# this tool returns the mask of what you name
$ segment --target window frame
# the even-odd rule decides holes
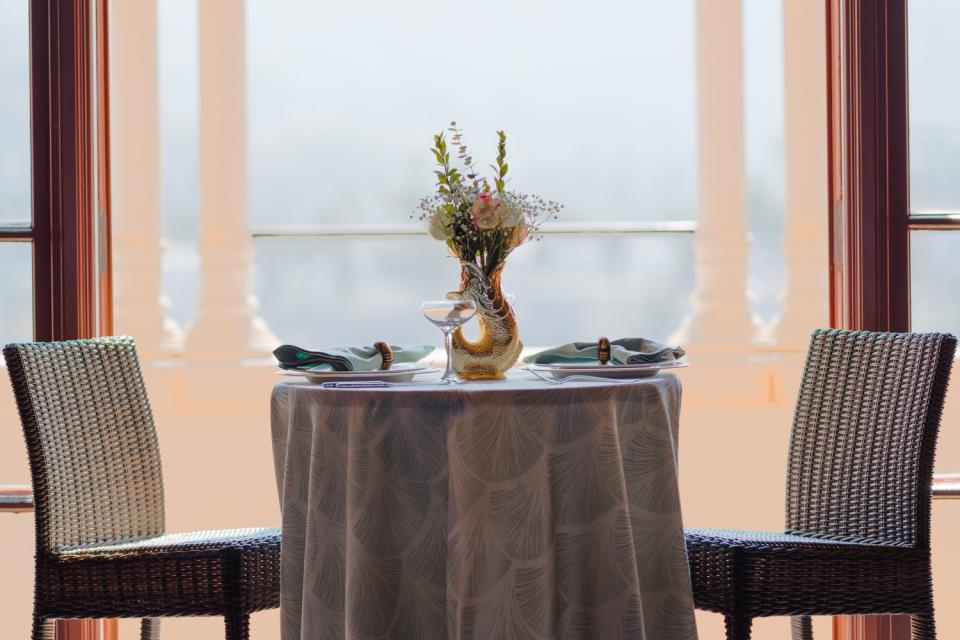
[[[107,0],[29,0],[31,195],[30,224],[0,225],[0,242],[26,242],[32,245],[33,339],[43,341],[75,339],[109,334],[112,330],[110,241],[108,71],[107,43],[108,13]],[[57,620],[56,637],[60,640],[90,640],[100,638],[116,640],[118,633],[117,620]]]
[[[107,91],[107,0],[29,0],[31,123],[32,212],[30,224],[0,225],[0,242],[27,242],[32,245],[33,339],[44,341],[80,338],[109,333],[112,327],[111,305],[109,178]]]
[[[881,331],[908,331],[910,322],[909,305],[909,179],[906,41],[906,0],[826,0],[828,21],[828,127],[830,215],[830,270],[831,320],[834,327]]]
[[[960,215],[944,212],[913,213],[910,201],[908,44],[908,0],[827,0],[828,158],[830,245],[830,302],[832,327],[897,332],[910,331],[911,321],[910,237],[913,230],[960,230]],[[910,638],[910,616],[835,616],[833,630],[835,640],[889,640]],[[942,474],[934,483],[949,483],[954,474]]]

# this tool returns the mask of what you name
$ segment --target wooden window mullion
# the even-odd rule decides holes
[[[98,96],[92,96],[92,62],[96,57],[92,34],[92,4],[86,0],[32,0],[30,7],[33,230],[34,334],[37,340],[57,340],[95,336],[99,331],[98,288],[103,289],[103,278],[109,283],[109,269],[105,274],[95,252],[97,223],[93,196],[96,192],[93,145],[93,110]],[[98,39],[105,39],[104,31]]]

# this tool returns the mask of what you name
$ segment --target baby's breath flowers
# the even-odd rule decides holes
[[[474,263],[488,276],[503,262],[512,250],[532,238],[540,239],[537,232],[542,221],[557,218],[563,204],[507,189],[509,165],[506,160],[507,138],[504,131],[498,131],[497,156],[494,164],[489,165],[493,173],[491,181],[479,174],[472,155],[465,143],[463,133],[454,120],[448,128],[451,143],[457,148],[457,156],[465,168],[463,173],[451,164],[445,133],[436,134],[431,150],[439,168],[433,172],[437,177],[436,192],[420,200],[416,215],[426,226],[431,237],[446,242],[451,251],[461,260]]]

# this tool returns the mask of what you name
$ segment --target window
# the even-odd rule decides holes
[[[960,246],[960,182],[957,178],[960,161],[960,115],[950,105],[960,99],[960,82],[952,71],[960,61],[960,54],[947,44],[960,25],[960,6],[947,0],[913,0],[908,5],[908,20],[910,192],[910,272],[911,329],[919,331],[947,331],[960,335],[960,306],[956,293],[959,274],[957,257]],[[960,521],[950,501],[935,506],[933,522],[935,598],[939,607],[938,627],[942,635],[960,627],[955,616],[942,604],[960,589],[960,579],[947,568],[957,563],[957,551],[947,542]],[[960,395],[954,383],[948,391],[941,424],[936,465],[937,472],[951,473],[960,470]],[[955,381],[959,366],[955,360],[953,377]]]
[[[0,80],[3,96],[0,108],[0,343],[87,337],[109,326],[109,317],[100,307],[99,290],[109,290],[109,272],[96,263],[98,229],[95,200],[100,195],[97,168],[106,166],[105,158],[96,153],[97,118],[103,116],[95,77],[102,71],[97,56],[103,24],[97,17],[101,2],[75,3],[34,0],[12,0],[0,11]],[[4,541],[17,549],[4,564],[8,577],[0,596],[5,624],[13,634],[28,634],[32,608],[28,585],[33,572],[31,518],[3,516]],[[28,482],[29,474],[18,417],[8,382],[0,393],[0,484]],[[67,639],[92,625],[71,620],[58,626]],[[0,364],[0,375],[6,377],[5,365]],[[105,220],[109,212],[101,208]]]
[[[950,104],[960,98],[960,81],[948,70],[960,62],[960,54],[947,44],[947,36],[960,27],[960,6],[947,0],[912,1],[908,6],[909,48],[909,94],[911,254],[911,324],[913,330],[960,332],[960,304],[955,293],[958,273],[956,256],[960,246],[960,193],[956,169],[960,164],[960,118]],[[960,423],[960,398],[954,386],[948,394],[942,426],[937,465],[938,470],[948,472],[960,469],[960,440],[951,427]]]

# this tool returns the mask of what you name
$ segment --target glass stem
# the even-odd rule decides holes
[[[453,368],[452,358],[453,340],[453,331],[445,331],[444,336],[446,356],[446,368],[441,380],[443,382],[453,382],[456,380]]]

